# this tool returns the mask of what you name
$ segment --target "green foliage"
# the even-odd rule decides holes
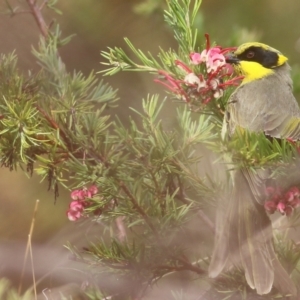
[[[142,111],[132,110],[133,117],[129,118],[129,126],[125,126],[119,119],[112,121],[106,108],[117,105],[117,91],[97,78],[93,71],[86,77],[80,72],[68,72],[58,52],[58,48],[69,41],[71,37],[63,38],[58,25],[46,38],[42,38],[39,43],[32,51],[40,67],[40,72],[26,76],[17,69],[17,59],[14,53],[0,56],[0,160],[2,166],[14,170],[20,167],[32,174],[34,168],[43,180],[47,179],[57,198],[59,184],[70,190],[77,188],[84,188],[92,184],[98,187],[98,194],[88,199],[83,215],[100,227],[98,241],[87,245],[83,250],[70,244],[66,245],[77,260],[86,266],[94,283],[102,274],[124,283],[111,289],[104,284],[94,285],[85,293],[91,300],[117,295],[115,299],[142,299],[146,292],[147,288],[163,278],[171,278],[182,272],[195,274],[197,281],[211,284],[210,294],[227,299],[232,296],[250,300],[255,293],[248,288],[242,271],[235,269],[223,275],[220,281],[207,281],[207,251],[203,245],[210,244],[212,235],[206,236],[212,226],[206,216],[218,197],[224,197],[226,191],[217,178],[221,170],[212,163],[212,158],[226,154],[234,157],[235,168],[246,167],[254,169],[271,165],[277,167],[274,176],[281,175],[280,170],[295,160],[296,152],[295,146],[286,141],[269,140],[263,135],[239,131],[230,139],[222,139],[220,134],[224,110],[230,93],[226,92],[220,99],[198,109],[196,114],[186,105],[177,109],[177,119],[172,128],[166,127],[160,113],[166,102],[156,95],[147,97],[143,102]],[[124,40],[140,62],[136,63],[120,48],[109,48],[109,52],[101,52],[109,69],[103,72],[108,76],[122,70],[145,71],[157,75],[162,69],[178,80],[187,74],[174,62],[178,60],[189,64],[189,53],[200,50],[196,46],[198,35],[194,28],[202,0],[169,0],[164,20],[172,27],[179,51],[161,49],[157,57],[138,49],[127,39]],[[294,244],[285,241],[277,250],[280,257],[295,274],[299,268],[299,253]],[[206,225],[203,232],[193,233],[198,226],[200,217]],[[0,280],[0,291],[3,297],[7,290],[7,283]],[[214,171],[207,175],[203,166],[206,160]],[[188,299],[183,293],[172,292],[175,299]],[[217,155],[202,158],[207,148],[212,150]],[[48,7],[54,9],[57,0],[45,2]],[[201,71],[199,66],[190,66],[192,71]]]
[[[168,1],[168,11],[165,11],[165,19],[168,24],[172,27],[174,32],[174,36],[179,45],[179,49],[183,51],[183,53],[189,53],[195,50],[197,38],[197,30],[193,30],[192,27],[194,23],[201,4],[202,0],[190,1],[192,0],[183,0],[179,1]]]
[[[181,1],[168,1],[168,10],[165,10],[165,20],[174,29],[174,36],[179,45],[179,49],[178,53],[173,50],[165,51],[161,48],[158,55],[159,61],[153,57],[150,53],[145,54],[142,50],[135,48],[129,39],[125,38],[125,41],[135,55],[141,62],[141,64],[133,61],[129,57],[121,48],[109,48],[109,52],[102,51],[102,56],[108,61],[102,63],[111,67],[102,72],[106,75],[112,75],[122,70],[139,71],[145,71],[157,74],[157,70],[164,70],[178,76],[182,71],[174,65],[175,59],[180,59],[184,62],[187,62],[189,53],[194,50],[197,39],[197,30],[191,29],[196,19],[197,13],[201,4],[201,0],[191,1],[192,0],[183,0]],[[192,2],[195,4],[192,6]]]
[[[145,0],[138,3],[133,7],[134,11],[138,14],[146,15],[150,15],[154,13],[154,12],[163,8],[164,2],[161,0]]]
[[[202,113],[200,119],[193,123],[190,113],[186,110],[179,112],[178,124],[180,135],[167,133],[169,143],[163,143],[163,148],[158,144],[153,144],[158,149],[165,149],[159,155],[165,157],[164,162],[172,162],[179,157],[175,165],[161,165],[168,167],[155,182],[162,182],[164,187],[168,187],[168,181],[162,179],[177,173],[180,180],[175,182],[175,186],[181,189],[175,189],[175,195],[181,195],[186,192],[191,194],[198,193],[197,201],[193,201],[187,196],[190,205],[187,207],[189,220],[193,219],[193,213],[205,203],[212,203],[211,199],[216,198],[219,189],[210,189],[208,177],[205,186],[198,184],[203,182],[203,178],[199,179],[195,173],[183,167],[199,162],[200,158],[195,155],[193,151],[198,143],[205,143],[208,148],[221,155],[231,156],[231,164],[234,160],[233,168],[249,168],[253,170],[272,166],[274,178],[279,178],[291,172],[290,165],[296,162],[297,152],[297,145],[287,141],[279,141],[275,139],[269,139],[263,134],[250,133],[244,130],[237,130],[234,136],[229,139],[220,135],[222,124],[223,115],[230,92],[226,92],[222,98],[217,101],[213,101],[204,108],[200,107],[192,110]],[[195,1],[193,7],[191,1],[167,1],[168,9],[165,13],[165,20],[172,28],[179,47],[177,53],[173,50],[165,51],[161,48],[158,57],[159,61],[151,55],[135,48],[133,44],[126,38],[125,41],[140,63],[135,62],[120,48],[110,48],[108,52],[102,52],[103,57],[108,61],[104,63],[110,67],[103,73],[109,76],[121,70],[146,71],[159,76],[161,70],[163,70],[175,79],[182,80],[185,74],[176,64],[177,59],[188,65],[191,70],[197,74],[204,72],[197,66],[190,66],[189,61],[189,54],[196,51],[201,52],[196,47],[197,31],[192,29],[201,1]],[[222,280],[212,283],[212,289],[207,293],[207,297],[235,299],[254,299],[257,295],[248,288],[242,271],[234,270],[229,274],[224,274]],[[131,142],[127,148],[131,147],[142,158],[144,153],[152,153],[152,149],[138,147],[140,143],[132,143],[132,137],[139,142],[142,138],[137,132],[137,127],[134,123],[129,134],[124,130],[120,136],[128,136]],[[298,255],[289,255],[294,251],[287,243],[282,243],[283,247],[276,250],[284,263],[295,268],[299,260]],[[171,224],[171,231],[167,230],[164,236],[162,227],[158,228],[159,235],[166,241],[166,249],[172,249],[172,243],[168,243],[168,237],[174,236],[176,225]],[[164,218],[158,216],[163,212],[158,210],[158,204],[150,200],[149,204],[156,207],[158,214],[151,215],[151,219],[159,218],[162,225]],[[137,174],[151,174],[152,168],[145,173],[135,163],[130,167],[130,171],[137,167]],[[147,177],[147,185],[143,187],[144,181],[136,181],[143,192],[149,187],[153,188],[153,184],[149,185]],[[251,33],[243,31],[231,39],[242,40],[246,34],[248,37]],[[136,198],[148,199],[146,195],[134,188]],[[275,292],[270,295],[259,297],[263,299],[270,299],[282,297]],[[158,139],[153,139],[153,135],[149,134],[146,144],[157,140],[164,141],[160,135]],[[147,124],[143,118],[143,131],[147,133]],[[188,222],[184,222],[177,228],[187,228]],[[174,295],[177,299],[184,299],[184,294]],[[168,209],[167,213],[170,217],[175,212]],[[172,148],[172,140],[177,141],[176,147]],[[218,186],[212,178],[212,186]],[[133,224],[142,224],[142,219]],[[180,246],[176,245],[176,249],[181,251]],[[174,190],[167,195],[174,194]],[[143,209],[150,212],[145,206]],[[191,142],[192,149],[188,147]],[[170,151],[176,149],[177,153]],[[185,162],[186,157],[191,158]],[[127,227],[131,228],[130,222]],[[135,161],[130,154],[129,157]],[[180,168],[176,168],[179,164]]]
[[[262,133],[252,133],[239,128],[229,140],[222,140],[222,147],[217,144],[213,144],[212,147],[215,151],[225,152],[230,153],[237,167],[244,167],[255,168],[275,166],[279,170],[295,161],[295,157],[298,157],[297,147],[294,143],[287,140],[278,140],[275,138],[268,138]]]
[[[68,247],[85,263],[102,266],[106,272],[115,272],[115,267],[119,270],[120,276],[134,276],[136,294],[140,294],[150,283],[175,270],[191,269],[198,273],[203,273],[202,269],[181,258],[186,248],[180,242],[180,236],[184,234],[184,228],[204,205],[212,205],[215,192],[206,178],[198,175],[195,166],[200,160],[194,153],[200,143],[209,144],[216,138],[215,127],[208,116],[194,117],[188,109],[178,110],[178,124],[176,128],[166,131],[160,119],[160,111],[165,103],[156,96],[149,96],[143,103],[143,112],[134,111],[137,122],[132,118],[128,129],[120,121],[112,122],[106,112],[106,107],[115,105],[117,98],[115,90],[95,78],[93,73],[86,77],[80,72],[69,73],[56,50],[63,42],[58,26],[47,39],[41,38],[38,48],[32,50],[41,68],[39,72],[25,77],[16,69],[16,57],[12,55],[2,58],[0,67],[1,81],[1,91],[0,104],[2,116],[0,122],[1,145],[0,149],[2,165],[14,169],[20,166],[32,172],[34,167],[38,174],[49,182],[49,188],[53,188],[57,197],[59,183],[67,188],[82,187],[93,184],[99,188],[100,193],[91,199],[85,213],[94,223],[100,220],[104,225],[103,236],[109,236],[109,240],[105,239],[89,247],[84,253],[71,246]],[[126,234],[126,242],[117,240],[118,230],[114,224],[124,217],[123,224]],[[162,61],[173,60],[174,51],[163,55]],[[141,54],[143,62],[152,63],[140,52],[136,52]],[[155,61],[153,66],[158,68],[159,64]],[[124,264],[129,267],[119,269]]]
[[[81,259],[86,263],[101,267],[102,273],[111,270],[118,270],[119,276],[129,276],[136,286],[146,287],[148,283],[154,281],[175,269],[191,269],[201,273],[202,269],[180,260],[180,255],[184,252],[185,246],[180,243],[180,236],[184,233],[184,229],[193,217],[204,204],[213,205],[216,191],[210,189],[204,178],[199,176],[191,166],[198,161],[193,154],[197,145],[202,142],[209,143],[215,138],[214,127],[205,116],[199,116],[198,120],[192,120],[192,114],[185,108],[183,112],[177,111],[180,121],[177,129],[166,133],[159,119],[159,112],[163,104],[159,102],[158,96],[153,96],[143,101],[143,113],[135,111],[141,119],[142,128],[139,128],[135,121],[131,119],[131,126],[127,128],[119,122],[114,125],[114,134],[107,136],[104,142],[106,151],[100,148],[96,153],[101,153],[102,161],[99,157],[97,166],[93,167],[94,157],[89,164],[87,159],[84,164],[78,161],[70,168],[77,169],[74,179],[81,185],[86,183],[87,178],[93,178],[93,182],[100,188],[101,192],[99,196],[90,200],[94,203],[85,211],[90,215],[94,212],[101,210],[101,221],[105,226],[103,234],[109,229],[110,243],[105,240],[91,246],[85,251],[79,251],[69,245],[70,249]],[[114,225],[121,216],[126,216],[122,222],[127,233],[126,238],[128,242],[122,243],[117,241],[118,231]],[[93,221],[98,222],[100,216],[96,215]],[[187,195],[198,195],[192,198]],[[90,176],[84,172],[90,172]]]
[[[11,288],[10,283],[7,279],[3,278],[1,278],[0,281],[0,299],[5,300],[31,300],[34,298],[33,294],[31,290],[27,290],[23,295],[19,295],[17,291],[15,289]]]

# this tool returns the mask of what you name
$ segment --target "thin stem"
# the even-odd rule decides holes
[[[32,14],[34,13],[30,10],[22,10],[18,11],[14,11],[10,13],[10,16],[13,17],[16,15],[21,14]]]
[[[39,10],[41,11],[47,3],[49,1],[47,0],[46,0],[40,5]]]
[[[18,295],[22,294],[21,293],[23,279],[24,275],[25,267],[28,255],[29,249],[30,251],[31,243],[31,238],[34,229],[35,219],[38,208],[39,200],[36,200],[33,216],[31,222],[31,224],[29,232],[27,244],[25,253],[24,257],[23,266],[21,274],[20,282],[18,290]]]
[[[138,203],[137,201],[130,191],[122,181],[120,183],[121,190],[122,189],[129,198],[132,203],[134,207],[143,218],[147,224],[155,234],[157,236],[159,236],[157,231],[155,227],[148,216]]]
[[[59,130],[59,133],[61,137],[62,137],[66,144],[67,144],[68,148],[70,148],[70,144],[69,139],[66,134],[59,126],[55,121],[54,119],[47,115],[47,114],[40,106],[36,105],[37,110],[39,111],[48,122],[51,127],[56,130]]]
[[[30,256],[31,260],[31,265],[33,281],[33,287],[35,298],[35,300],[37,300],[37,297],[36,282],[34,268],[33,259],[32,246],[31,239],[31,235],[28,235],[29,247]]]
[[[205,224],[207,225],[210,230],[214,233],[215,233],[215,229],[214,224],[206,214],[201,210],[200,209],[197,213]],[[185,204],[190,204],[190,201],[187,200],[186,197],[181,180],[179,176],[177,175],[178,184],[179,188],[179,200]]]
[[[183,265],[186,269],[187,270],[189,270],[201,275],[206,274],[206,271],[199,267],[195,266],[188,261],[185,260],[180,258],[174,258]]]
[[[42,15],[40,7],[38,7],[36,1],[34,0],[26,0],[30,8],[38,26],[42,34],[45,38],[48,36],[48,27]]]
[[[214,224],[206,214],[201,210],[199,210],[197,214],[199,215],[202,220],[208,227],[214,234],[215,232],[215,228]]]

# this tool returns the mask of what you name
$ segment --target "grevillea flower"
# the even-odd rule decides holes
[[[273,214],[277,209],[277,205],[274,201],[270,200],[271,201],[266,201],[264,205],[265,209],[268,213]]]
[[[191,52],[188,57],[189,65],[179,60],[175,60],[174,64],[185,74],[181,75],[173,75],[164,70],[158,71],[160,79],[155,79],[155,82],[157,82],[168,88],[171,92],[186,103],[195,104],[207,104],[213,99],[217,99],[223,96],[225,87],[238,85],[243,77],[241,76],[233,78],[229,78],[233,73],[233,68],[226,63],[225,53],[234,49],[232,48],[222,48],[218,46],[214,47],[210,47],[210,43],[208,34],[206,34],[206,48],[201,53]],[[199,66],[203,65],[204,69],[202,73],[199,72]]]
[[[203,59],[200,53],[192,52],[190,55],[190,60],[192,64],[197,65],[198,65],[203,62]]]
[[[293,210],[300,206],[300,191],[298,187],[293,186],[289,188],[286,192],[283,192],[282,189],[278,188],[271,187],[267,187],[266,192],[268,199],[265,203],[264,206],[267,212],[271,214],[272,214],[277,211],[283,215],[284,215],[288,216],[292,214]]]
[[[75,200],[79,200],[80,196],[81,198],[80,194],[81,196],[81,191],[79,190],[74,190],[73,192],[72,190],[70,197],[71,195],[71,199]]]
[[[87,199],[87,198],[91,198],[98,193],[98,188],[94,185],[93,185],[87,189],[86,188],[73,190],[70,195],[70,196],[73,201],[69,204],[69,208],[67,211],[67,216],[70,221],[76,221],[82,217],[83,216],[84,208],[89,207],[90,203]]]
[[[203,50],[200,56],[202,61],[206,63],[207,73],[216,72],[218,68],[222,67],[226,64],[226,60],[224,54],[223,56],[222,50],[218,47],[214,47],[212,48]]]
[[[197,91],[200,91],[200,89],[204,88],[208,87],[207,86],[206,82],[197,76],[193,73],[190,73],[185,76],[184,81],[185,83],[191,85],[195,85],[197,89]]]
[[[91,186],[90,186],[88,190],[89,190],[92,195],[93,196],[98,193],[98,189],[97,186],[93,185]]]
[[[75,200],[70,203],[69,208],[67,212],[68,219],[71,221],[75,221],[79,219],[82,215],[83,209],[84,209],[84,205],[82,201],[78,200]]]

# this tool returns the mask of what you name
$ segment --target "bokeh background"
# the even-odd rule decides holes
[[[93,70],[100,71],[104,67],[99,63],[103,60],[99,51],[116,46],[129,50],[122,38],[127,37],[140,49],[151,52],[155,55],[160,47],[166,50],[177,47],[170,28],[164,23],[162,11],[165,7],[165,0],[59,0],[57,7],[64,13],[60,16],[50,10],[45,9],[45,18],[48,23],[55,21],[59,23],[65,36],[75,33],[70,43],[60,49],[60,53],[69,71],[80,70],[87,74]],[[75,241],[84,244],[84,240],[79,232],[92,229],[68,221],[65,213],[69,203],[69,192],[61,189],[59,199],[54,203],[53,192],[47,192],[47,183],[40,183],[39,177],[28,178],[22,171],[10,172],[5,169],[0,169],[0,275],[10,278],[16,285],[19,279],[26,242],[34,206],[36,199],[40,199],[33,238],[35,258],[39,277],[51,269],[58,258],[65,259],[67,254],[62,245],[67,241]],[[257,0],[237,1],[203,0],[197,23],[200,33],[208,32],[213,40],[224,46],[234,46],[238,43],[256,40],[269,44],[278,49],[290,58],[290,63],[295,70],[300,62],[300,0],[283,1],[279,0]],[[31,51],[31,47],[36,47],[40,34],[32,16],[28,14],[17,14],[12,17],[5,14],[0,14],[0,52],[5,53],[15,51],[19,58],[19,68],[24,72],[39,70]],[[116,114],[126,123],[130,113],[129,106],[140,108],[142,99],[149,93],[160,93],[164,96],[163,90],[154,84],[151,75],[132,72],[126,72],[105,78],[114,88],[118,88],[120,99],[118,108],[111,110],[112,116]],[[165,119],[172,119],[172,113],[175,104],[169,101],[164,114]],[[9,2],[12,6],[26,7],[26,1],[13,0]],[[0,0],[1,13],[6,11],[5,1]],[[200,39],[200,44],[205,42]]]

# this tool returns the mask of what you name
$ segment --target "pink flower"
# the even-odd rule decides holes
[[[216,89],[213,94],[213,97],[216,99],[218,99],[223,96],[224,92],[223,89]]]
[[[98,190],[97,186],[93,185],[89,188],[85,188],[79,189],[72,191],[70,196],[73,201],[69,204],[69,208],[67,211],[67,215],[69,220],[71,221],[75,221],[82,217],[83,213],[85,207],[89,207],[91,204],[91,202],[86,200],[86,198],[92,198],[97,192],[98,194]]]
[[[299,188],[294,186],[295,187],[292,187],[288,190],[292,193],[293,193],[294,196],[299,196],[300,195],[300,191]]]
[[[289,188],[286,192],[283,191],[281,187],[267,187],[266,190],[266,194],[268,195],[269,199],[270,200],[266,201],[264,205],[267,212],[272,213],[273,213],[277,210],[279,212],[284,215],[289,216],[291,215],[294,209],[300,206],[300,192],[298,187],[293,186]]]
[[[92,194],[90,190],[84,190],[84,194],[86,198],[92,198]]]
[[[199,77],[197,77],[194,73],[190,73],[186,75],[184,79],[184,82],[189,85],[196,85],[197,87],[197,91],[198,91],[203,88],[207,88],[205,87],[207,86],[205,80],[201,81]]]
[[[209,83],[209,84],[212,89],[213,90],[217,90],[220,83],[220,80],[218,78],[214,78],[210,80]]]
[[[85,200],[87,198],[92,198],[92,196],[93,196],[91,191],[89,189],[83,188],[79,193],[79,200]]]
[[[227,63],[226,63],[224,67],[225,71],[225,73],[229,76],[230,76],[234,73],[234,69],[232,65]]]
[[[294,200],[294,196],[295,196],[293,192],[290,190],[289,191],[285,193],[284,197],[286,201],[290,202]]]
[[[231,65],[226,64],[225,54],[229,51],[235,50],[232,48],[210,47],[210,42],[209,35],[205,33],[206,43],[206,47],[201,53],[195,52],[191,52],[189,55],[189,64],[186,64],[182,61],[178,60],[174,60],[174,64],[183,71],[185,75],[177,74],[177,72],[174,74],[164,70],[158,70],[159,78],[154,80],[156,82],[161,84],[175,94],[180,99],[187,103],[198,106],[202,109],[202,104],[207,105],[213,98],[217,99],[223,96],[224,90],[230,86],[235,86],[239,85],[243,76],[227,78],[233,74],[233,69]],[[199,68],[194,67],[202,64],[206,66],[206,70],[201,74]]]
[[[77,221],[81,216],[81,212],[77,211],[68,210],[67,212],[67,216],[70,221]]]
[[[72,200],[84,200],[86,196],[85,195],[85,191],[83,190],[75,190],[71,192],[71,196],[70,194]]]
[[[296,208],[298,208],[300,205],[300,199],[296,198],[294,199],[288,203],[291,207]]]
[[[199,65],[202,61],[202,57],[200,53],[195,52],[191,52],[193,53],[190,53],[190,57],[191,63],[195,65]]]
[[[98,193],[98,189],[96,185],[91,185],[93,186],[90,186],[88,190],[89,190],[92,195],[93,196]]]
[[[83,202],[79,200],[74,200],[76,201],[72,201],[69,206],[69,210],[67,212],[68,219],[71,221],[75,221],[79,219],[82,215],[83,210],[84,208],[84,204]]]
[[[268,213],[272,214],[276,211],[277,207],[277,204],[273,201],[266,201],[264,205],[265,209]]]
[[[286,216],[290,216],[292,214],[293,210],[294,209],[290,206],[287,206],[285,210],[285,212]]]
[[[82,201],[76,200],[77,201],[72,201],[69,206],[69,209],[75,211],[82,211],[84,206]]]
[[[72,191],[70,195],[72,200],[78,200],[78,195],[80,192],[80,190],[76,190]]]
[[[217,47],[214,47],[207,50],[206,49],[201,52],[201,59],[206,62],[207,72],[209,73],[217,71],[217,69],[225,65],[226,65],[226,61],[225,56],[221,53],[221,49]]]
[[[280,201],[277,205],[277,209],[281,214],[285,214],[285,211],[286,207],[285,203],[281,202]]]

